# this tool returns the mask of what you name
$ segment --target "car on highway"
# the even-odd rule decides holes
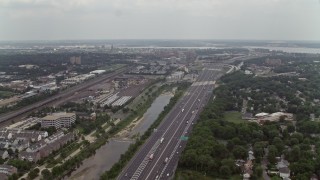
[[[169,159],[168,158],[167,156],[164,161],[164,163],[167,163]]]
[[[185,110],[183,109],[180,111],[183,112]]]

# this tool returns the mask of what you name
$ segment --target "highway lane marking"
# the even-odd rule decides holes
[[[139,166],[138,168],[131,179],[134,180],[138,178],[139,178],[139,177],[141,173],[144,169],[145,168],[147,163],[149,162],[148,157],[147,155]],[[163,134],[162,137],[164,137],[167,132],[175,121],[179,116],[181,113],[181,111],[179,111],[178,115],[175,117],[169,126]],[[193,94],[192,94],[184,105],[183,108],[185,108],[188,103],[192,98],[195,95]],[[148,155],[152,154],[152,152],[151,154],[152,148],[148,153]],[[199,88],[197,87],[196,87],[195,91]],[[190,108],[189,111],[187,112],[190,112]],[[182,118],[185,119],[185,118],[186,117]],[[142,168],[142,170],[139,169]],[[198,93],[198,95],[197,98],[199,95]],[[204,74],[206,74],[205,72]]]
[[[174,149],[170,155],[170,158],[169,156],[168,161],[163,169],[160,174],[158,178],[159,180],[161,176],[162,178],[162,176],[170,162],[173,156],[173,154],[174,156],[177,150],[180,145],[181,141],[180,137],[178,141],[178,142],[175,147]],[[184,130],[182,134],[185,134],[191,125],[191,124],[195,118],[198,112],[198,111],[196,112],[192,115],[190,119],[193,119],[189,121],[191,121]]]
[[[159,180],[162,177],[166,170],[166,169],[169,165],[171,161],[171,160],[175,154],[177,152],[179,152],[177,150],[180,145],[182,141],[181,139],[178,139],[178,141],[174,149],[171,154],[169,159],[165,166],[161,172],[158,178]],[[191,118],[190,122],[184,130],[182,134],[182,135],[186,134],[187,130],[188,131],[192,124],[198,114],[199,110],[196,110],[196,112],[194,114]],[[201,99],[200,104],[204,101],[205,101],[204,96],[205,98],[205,94]],[[178,157],[180,155],[179,153]]]
[[[177,150],[180,145],[182,141],[181,139],[178,139],[178,141],[168,160],[168,161],[162,170],[159,176],[158,177],[159,180],[163,175],[165,172],[171,161],[171,160],[175,154],[177,152],[179,152]],[[182,133],[182,135],[186,134],[187,130],[188,131],[192,124],[195,118],[198,114],[199,110],[196,110],[195,112],[190,119],[190,122],[192,123],[189,123]],[[205,101],[205,95],[201,97],[201,98],[200,105],[201,103],[201,102]],[[178,157],[180,155],[179,153]]]
[[[178,114],[173,120],[169,126],[166,130],[162,135],[163,138],[171,127],[174,122],[180,115],[182,111],[181,112],[180,109]],[[184,105],[183,108],[187,107],[186,106],[189,102],[195,95],[196,94],[192,94]],[[139,177],[141,172],[137,172],[139,173],[137,177],[136,175],[134,178],[138,178]],[[142,165],[143,169],[146,167],[143,165],[142,164],[142,163],[144,164],[143,162],[139,165],[141,166]],[[203,76],[206,77],[206,74],[208,73],[203,73]],[[196,87],[197,88],[193,91],[196,91],[198,90],[198,87]],[[190,111],[191,110],[187,111],[190,112]],[[151,152],[147,153],[150,154],[150,153]],[[192,90],[190,90],[191,91],[192,93]],[[147,162],[149,162],[148,160]]]
[[[151,154],[155,153],[155,151],[156,151],[160,144],[160,140],[159,139],[155,145],[154,143],[154,145],[150,151],[149,152],[147,156],[146,155],[143,161],[139,166],[135,173],[133,175],[131,179],[131,180],[135,180],[138,179],[141,173],[144,169],[150,160],[149,158]]]
[[[178,114],[171,123],[169,127],[169,128],[167,128],[165,132],[164,134],[163,132],[163,136],[167,133],[168,129],[170,129],[170,128],[172,125],[174,121],[178,118],[181,113],[181,112],[180,110]],[[187,103],[185,103],[183,107],[185,107],[190,100],[191,100],[194,95],[195,94],[192,94],[187,101]],[[179,103],[180,103],[185,100],[184,97],[185,99],[185,95],[180,101]],[[117,179],[121,178],[122,174],[126,171],[122,171],[121,175]],[[131,161],[129,166],[128,166],[129,168],[134,161]],[[204,72],[203,75],[205,77],[207,76],[204,74],[208,74]],[[199,87],[196,87],[195,91],[198,90]],[[138,156],[138,155],[134,158],[136,159]],[[143,163],[142,161],[139,166]],[[189,89],[189,91],[193,91],[191,90]],[[149,154],[149,153],[151,150],[147,153]],[[128,169],[127,167],[126,172]],[[190,111],[189,109],[188,113]],[[200,81],[200,76],[199,79]],[[150,138],[149,140],[151,140]]]
[[[174,138],[173,138],[177,132],[180,128],[182,123],[184,122],[183,120],[185,120],[186,117],[191,110],[193,108],[190,108],[187,113],[186,113],[182,121],[180,123],[178,127],[175,131],[172,137],[165,147],[160,155],[157,159],[157,161],[156,161],[154,166],[152,166],[152,168],[146,178],[147,180],[151,174],[152,171],[153,173],[153,170],[160,159],[167,148],[168,146]],[[194,103],[198,101],[197,100],[199,96],[202,93],[198,93],[196,99],[195,99],[190,107],[192,107],[193,107]],[[197,88],[198,89],[200,86],[197,87]],[[207,76],[208,75],[204,76],[207,77]]]
[[[180,109],[178,115],[173,119],[176,120],[177,118],[177,116],[178,118],[181,113]],[[187,101],[188,102],[189,102],[193,95],[192,96],[191,95]],[[119,178],[116,179],[122,178],[121,177],[124,172],[124,170],[119,177]],[[179,103],[180,103],[185,100],[183,99],[181,99]],[[130,167],[133,162],[134,162],[133,160],[130,164],[130,166],[127,166]],[[168,129],[165,131],[166,132],[162,134],[166,134],[166,133]],[[187,103],[183,106],[185,107],[185,106]],[[151,150],[147,153],[149,154],[149,153]],[[137,156],[134,158],[137,158],[138,154]],[[197,86],[196,91],[198,88]],[[139,166],[143,163],[142,161],[141,164]],[[126,171],[128,171],[128,168],[127,169]],[[174,122],[173,120],[172,122]]]
[[[200,82],[196,82],[191,85],[192,86],[199,86],[212,85],[216,83],[216,81],[198,81]]]
[[[170,164],[172,158],[176,151],[178,152],[177,149],[180,145],[182,141],[181,140],[180,138],[178,141],[178,142],[170,156],[169,160],[166,164],[158,178],[159,180],[162,177],[166,170],[166,169]],[[185,134],[188,129],[189,129],[191,125],[188,125],[188,127],[184,129],[183,134]],[[207,100],[202,98],[206,97],[204,95],[201,99],[201,100],[200,104],[203,101]],[[199,111],[198,110],[196,114],[195,112],[195,116],[196,116],[198,112],[201,112]],[[192,120],[192,123],[193,121],[195,117]],[[180,155],[179,153],[178,158]]]

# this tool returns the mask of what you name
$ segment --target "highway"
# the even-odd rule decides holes
[[[128,69],[126,68],[122,68],[112,73],[106,74],[80,84],[67,89],[53,96],[41,101],[35,103],[25,107],[19,109],[15,111],[0,115],[0,123],[7,121],[20,115],[26,113],[35,109],[43,106],[56,100],[68,97],[73,95],[75,92],[83,90],[88,88],[98,83],[105,81],[105,80],[116,76],[122,73]]]
[[[135,180],[139,179],[143,180],[148,179],[171,179],[178,163],[179,157],[187,142],[188,137],[193,126],[203,108],[207,103],[212,94],[213,89],[215,85],[215,81],[222,76],[226,72],[222,72],[223,64],[207,64],[197,79],[186,92],[184,96],[180,99],[174,107],[163,120],[159,126],[142,146],[123,170],[117,178],[119,180],[129,180],[127,179]]]

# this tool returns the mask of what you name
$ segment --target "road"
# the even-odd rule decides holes
[[[211,96],[215,81],[222,76],[224,72],[222,71],[223,65],[221,64],[212,64],[204,66],[205,67],[197,79],[186,92],[184,96],[180,99],[172,110],[167,115],[159,126],[142,146],[116,179],[122,180],[151,179],[168,179],[172,178],[178,162],[180,154],[184,148],[187,142],[187,139],[194,124],[198,118],[201,111],[208,101]],[[163,142],[160,141],[163,137]]]
[[[43,106],[56,100],[62,99],[71,96],[76,92],[90,87],[96,84],[104,81],[107,79],[117,76],[117,75],[122,73],[128,69],[126,68],[122,68],[112,73],[103,75],[99,77],[93,79],[70,88],[58,93],[58,94],[41,101],[35,103],[12,112],[7,113],[0,116],[0,123],[7,121],[22,114],[26,113],[35,109]]]

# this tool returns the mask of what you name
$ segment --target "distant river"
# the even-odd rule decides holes
[[[244,48],[256,49],[259,48],[264,49],[268,49],[274,51],[281,51],[289,53],[303,53],[316,54],[320,54],[320,48],[312,48],[296,47],[280,47],[264,46],[244,46]]]
[[[112,167],[120,158],[121,154],[125,153],[129,146],[133,142],[125,141],[110,140],[109,142],[97,150],[95,155],[83,161],[83,165],[80,166],[77,170],[72,173],[70,177],[64,179],[85,180],[96,180],[100,179],[101,174]],[[143,117],[145,118],[133,129],[131,133],[132,135],[138,133],[143,134],[157,118],[162,111],[164,107],[168,104],[172,95],[160,95],[152,104],[150,108],[146,112]]]

